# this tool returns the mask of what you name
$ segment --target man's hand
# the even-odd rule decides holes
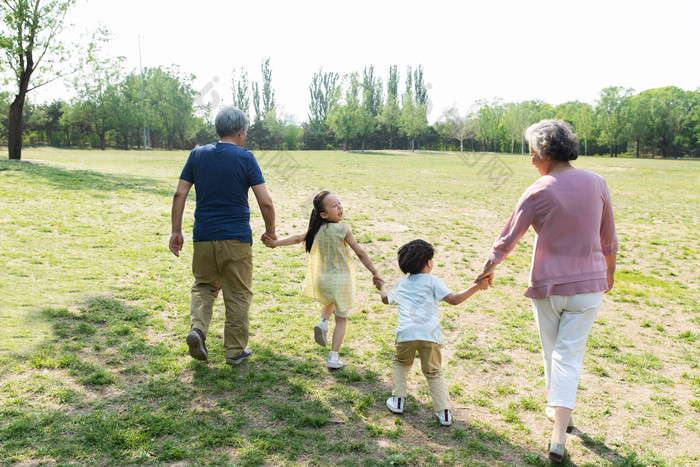
[[[275,243],[276,239],[274,239],[271,237],[266,233],[261,236],[262,243],[263,242],[267,247],[271,248],[275,248],[276,247]]]
[[[373,275],[373,283],[376,288],[380,291],[381,291],[385,284],[385,283],[384,279],[378,274],[374,274],[376,275]]]
[[[169,243],[169,247],[172,252],[176,257],[180,257],[180,252],[183,247],[184,241],[182,233],[172,233],[170,239]]]
[[[261,235],[261,240],[266,246],[270,247],[269,243],[268,245],[269,240],[277,240],[277,236],[273,230],[273,232],[267,231]]]

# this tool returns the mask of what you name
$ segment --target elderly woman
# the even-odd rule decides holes
[[[530,227],[534,228],[536,235],[529,285],[525,295],[532,299],[535,320],[539,331],[543,354],[546,386],[549,392],[545,414],[554,424],[549,450],[549,459],[559,463],[568,455],[565,448],[566,434],[573,426],[572,415],[586,342],[606,291],[613,287],[617,247],[617,241],[610,194],[604,179],[595,173],[575,168],[569,163],[578,157],[579,140],[567,123],[561,120],[544,120],[526,129],[532,163],[542,176],[524,192],[500,235],[497,239],[477,280],[487,277],[491,283],[497,265],[503,261]]]

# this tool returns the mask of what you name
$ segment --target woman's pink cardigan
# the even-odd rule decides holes
[[[524,192],[500,235],[496,240],[488,259],[497,264],[504,260],[532,224],[536,234],[529,285],[525,296],[536,299],[545,298],[551,295],[572,295],[603,291],[607,289],[605,256],[615,253],[618,247],[610,194],[604,179],[593,172],[579,169],[571,171],[542,176]]]

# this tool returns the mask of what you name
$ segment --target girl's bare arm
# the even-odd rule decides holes
[[[270,247],[275,248],[273,247],[293,245],[301,243],[305,241],[307,233],[305,232],[299,234],[293,235],[280,239],[276,240],[266,237],[265,244]]]
[[[362,263],[372,274],[374,279],[383,281],[376,268],[366,252],[359,244],[350,230],[349,228],[345,237],[345,241],[352,249],[358,257]]]

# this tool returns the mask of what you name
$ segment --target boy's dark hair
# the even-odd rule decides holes
[[[417,239],[406,244],[399,248],[398,253],[398,261],[401,271],[405,274],[415,274],[420,273],[427,264],[434,256],[434,249],[431,244],[423,240]]]

